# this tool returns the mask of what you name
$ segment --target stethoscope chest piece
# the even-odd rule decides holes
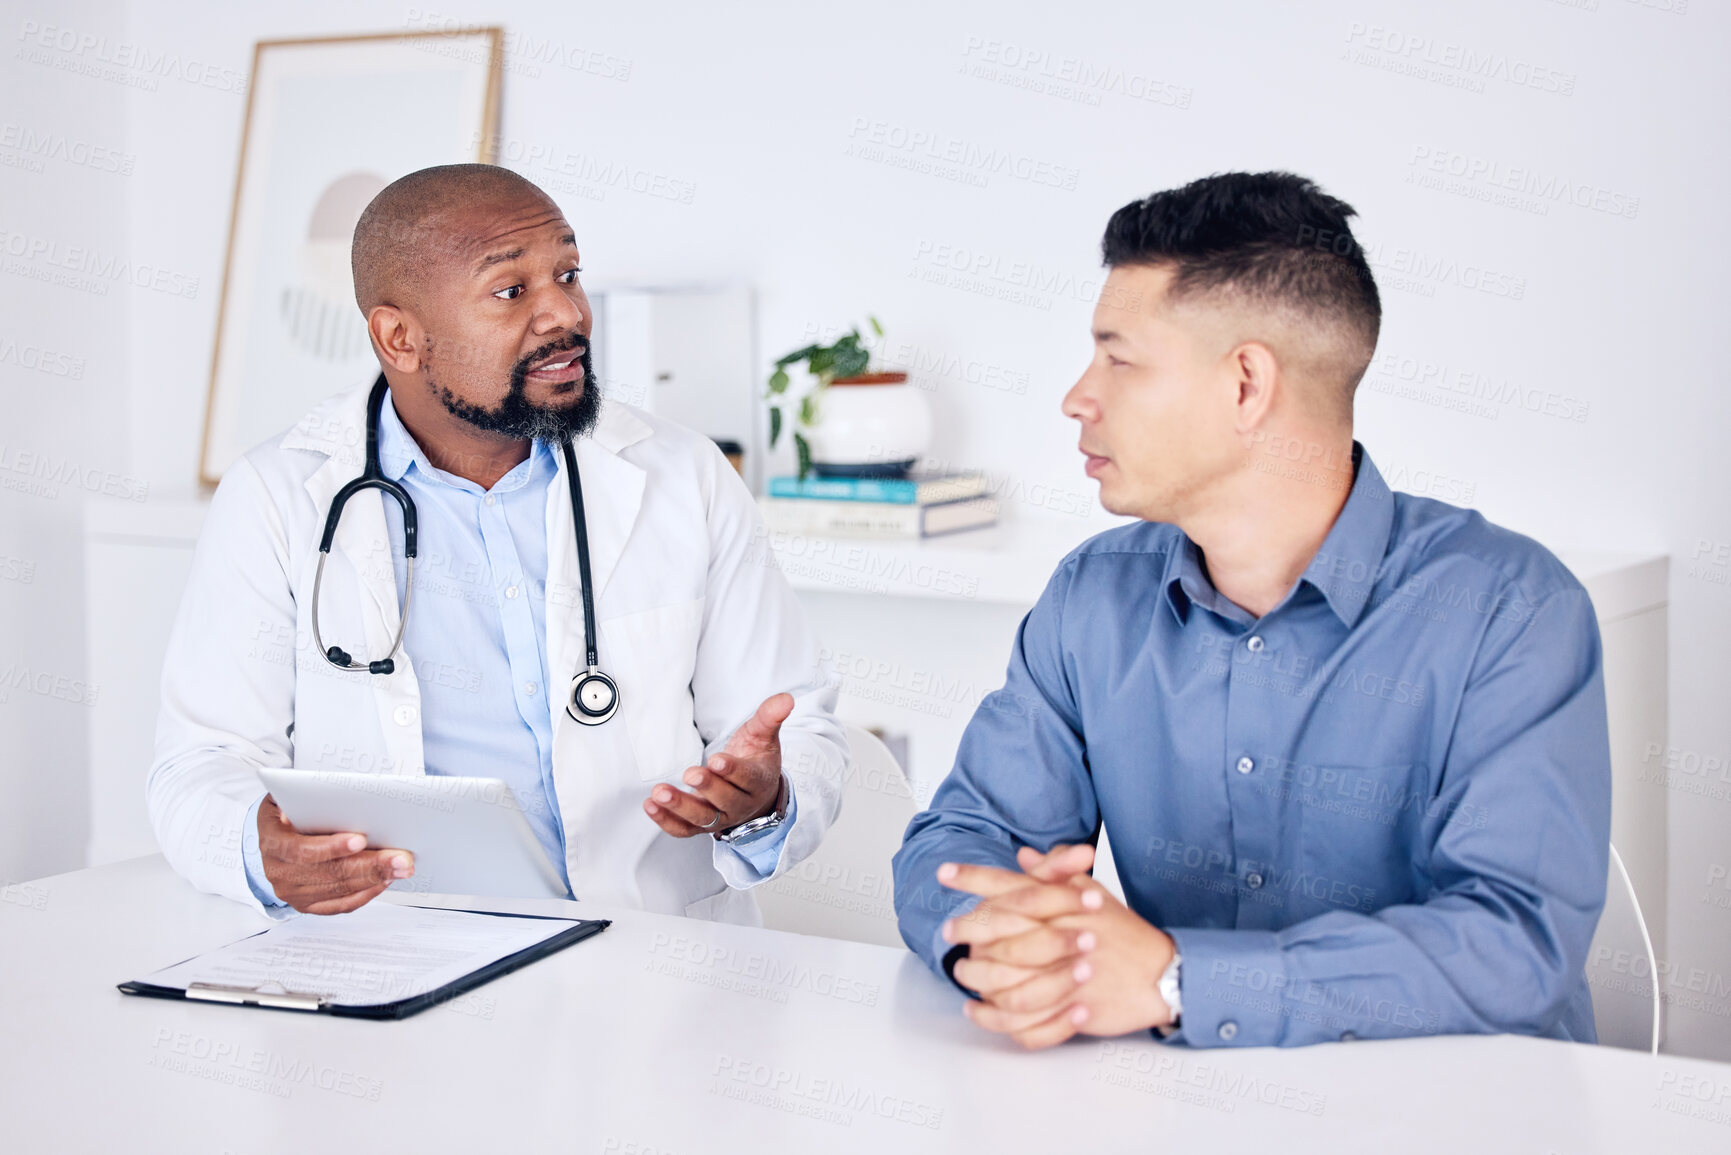
[[[618,708],[619,698],[617,686],[609,676],[592,666],[577,675],[573,680],[566,711],[573,720],[585,725],[599,725],[612,718]]]

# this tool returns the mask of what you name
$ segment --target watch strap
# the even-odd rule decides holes
[[[762,835],[777,828],[785,821],[791,787],[784,773],[780,780],[775,807],[770,812],[714,833],[713,837],[724,843],[733,844]]]

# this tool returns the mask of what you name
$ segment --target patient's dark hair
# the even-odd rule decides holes
[[[1354,350],[1343,350],[1339,370],[1347,405],[1372,356],[1380,328],[1381,300],[1369,265],[1348,224],[1356,211],[1348,204],[1323,192],[1314,182],[1289,172],[1220,173],[1129,203],[1112,214],[1101,244],[1106,267],[1142,265],[1171,268],[1174,274],[1167,296],[1174,300],[1220,293],[1235,293],[1252,303],[1343,329]]]

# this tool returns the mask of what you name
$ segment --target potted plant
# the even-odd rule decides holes
[[[770,410],[770,446],[773,450],[787,421],[783,409],[793,407],[796,427],[792,431],[801,481],[814,470],[821,476],[903,477],[928,444],[931,430],[930,412],[923,395],[908,383],[905,371],[869,372],[871,357],[857,326],[831,344],[811,344],[787,354],[777,361],[766,392]],[[816,383],[792,405],[788,368],[803,362]],[[876,317],[867,317],[873,332],[881,339],[884,332]]]

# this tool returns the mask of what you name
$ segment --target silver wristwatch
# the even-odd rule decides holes
[[[712,835],[717,841],[732,845],[741,845],[754,841],[779,827],[785,821],[789,788],[784,774],[778,789],[777,805],[768,813]]]
[[[1158,981],[1158,990],[1162,998],[1172,1013],[1172,1020],[1165,1030],[1174,1030],[1179,1027],[1181,1014],[1181,956],[1175,952]]]

